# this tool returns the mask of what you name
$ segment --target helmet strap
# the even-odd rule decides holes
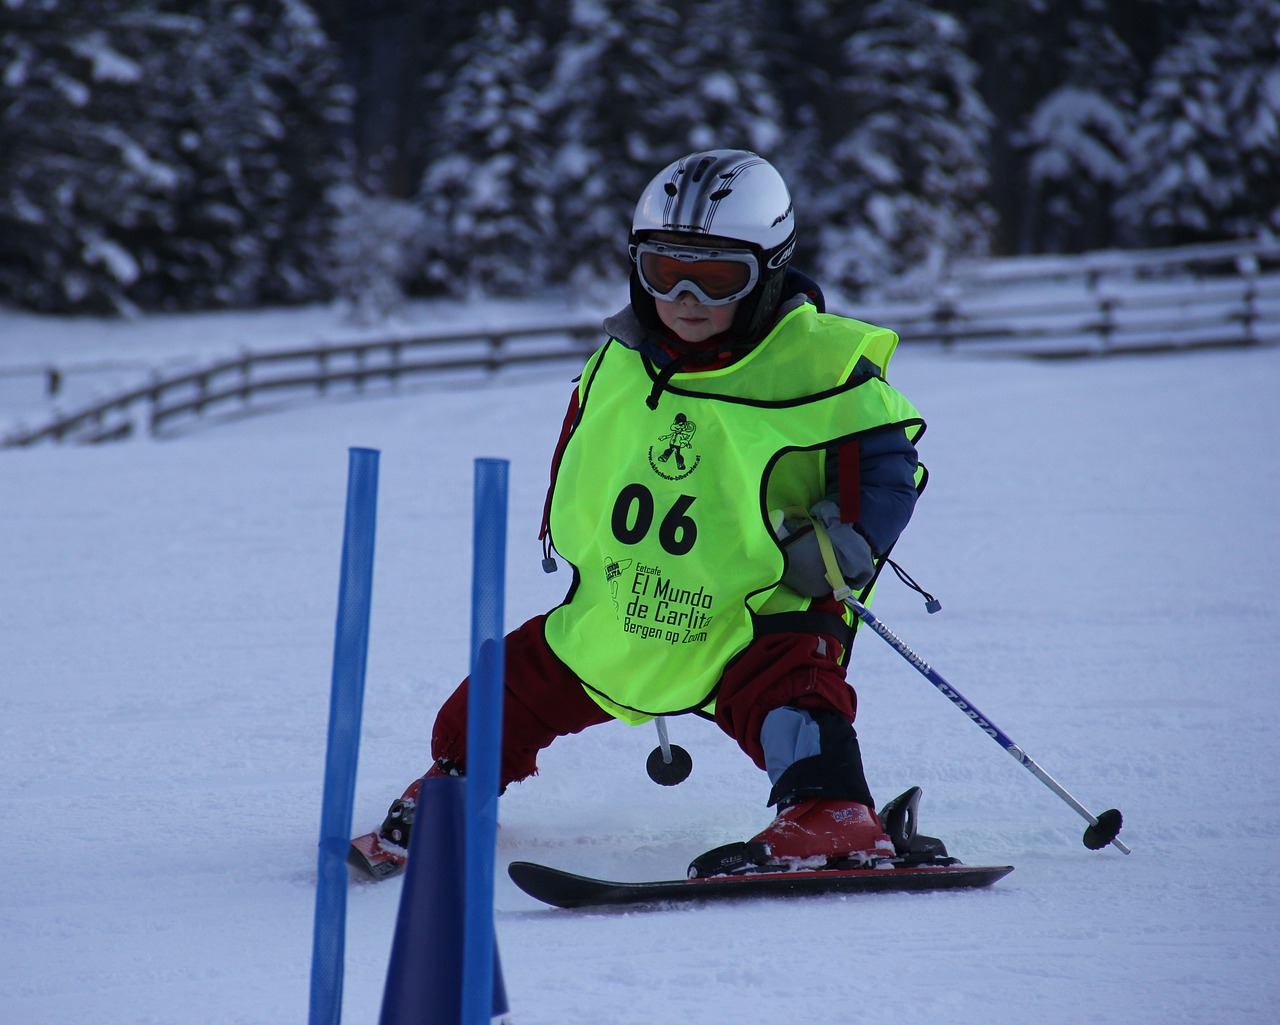
[[[774,319],[780,302],[786,267],[770,272],[761,280],[751,294],[744,298],[736,312],[731,329],[733,336],[754,342],[761,338]]]
[[[650,332],[660,332],[665,328],[657,314],[655,298],[645,290],[639,281],[638,272],[633,266],[630,275],[629,284],[631,305],[641,325]]]

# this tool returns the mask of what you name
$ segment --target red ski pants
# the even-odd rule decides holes
[[[724,672],[716,699],[715,721],[762,770],[765,764],[759,736],[765,715],[775,708],[784,706],[835,711],[853,721],[856,713],[856,695],[846,680],[837,638],[815,633],[779,633],[758,637]],[[536,616],[505,637],[504,721],[500,775],[502,787],[537,774],[537,754],[559,737],[608,721],[613,718],[588,696],[580,679],[550,650],[543,633],[543,616]],[[468,679],[464,681],[442,706],[432,732],[432,756],[465,766]]]

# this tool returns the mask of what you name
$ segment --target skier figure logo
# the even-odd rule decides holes
[[[669,432],[659,437],[659,443],[666,442],[666,449],[654,459],[654,448],[650,447],[650,465],[657,474],[668,480],[679,480],[690,475],[700,462],[700,456],[695,454],[692,465],[686,465],[685,452],[692,449],[692,440],[696,430],[696,424],[688,420],[684,413],[676,413]],[[674,475],[659,469],[658,463],[667,464],[673,457],[678,471]]]

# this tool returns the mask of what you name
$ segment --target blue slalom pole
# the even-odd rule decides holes
[[[503,674],[503,600],[507,503],[507,461],[477,459],[475,471],[475,551],[473,557],[472,638],[466,777],[428,776],[421,783],[379,1025],[490,1025],[510,1013],[493,931],[493,875],[496,841]]]
[[[495,966],[497,957],[494,930],[494,874],[500,770],[504,668],[503,619],[509,462],[497,459],[477,459],[474,471],[474,534],[471,637],[471,671],[468,698],[468,725],[466,783],[465,880],[466,906],[463,953],[461,1025],[490,1025],[492,1018],[504,1015],[508,1008],[494,1006],[495,998],[506,994]]]
[[[318,872],[310,998],[310,1025],[338,1025],[341,1018],[344,964],[347,885],[346,855],[350,838],[368,645],[376,519],[379,451],[354,447],[349,450],[348,484],[336,627],[318,862]]]

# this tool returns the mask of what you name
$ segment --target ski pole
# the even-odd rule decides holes
[[[665,717],[659,716],[654,720],[658,735],[663,763],[670,764],[672,761],[671,747]]]
[[[1122,816],[1118,809],[1108,809],[1096,817],[992,722],[888,628],[857,599],[847,594],[837,596],[866,624],[892,647],[936,688],[971,719],[984,732],[990,736],[1020,763],[1090,824],[1085,832],[1083,842],[1090,850],[1098,850],[1110,844],[1126,855],[1132,851],[1117,837],[1122,825]]]

